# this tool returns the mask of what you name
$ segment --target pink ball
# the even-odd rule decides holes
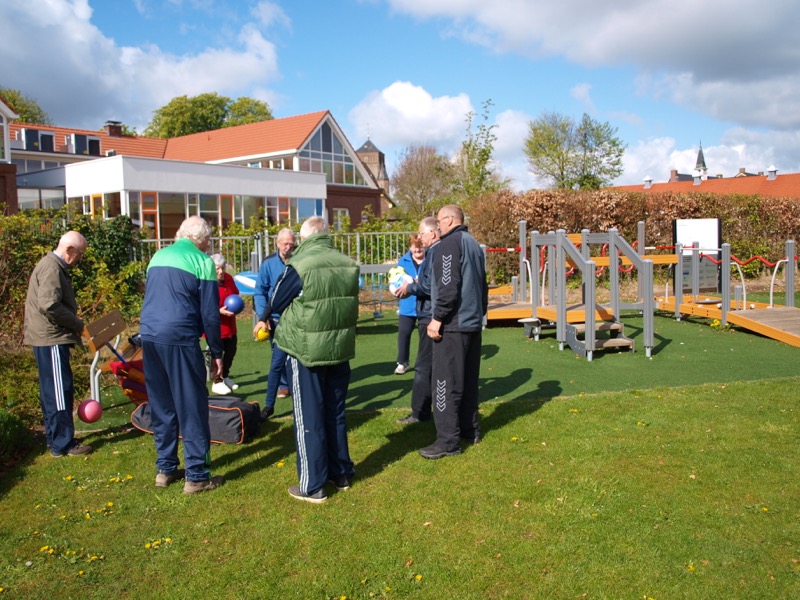
[[[93,399],[88,399],[82,402],[81,402],[78,408],[78,417],[84,422],[89,423],[93,423],[97,421],[101,418],[103,412],[102,405],[97,401]]]

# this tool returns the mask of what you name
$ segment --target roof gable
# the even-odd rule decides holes
[[[297,151],[302,147],[324,119],[330,115],[329,111],[321,111],[313,113],[230,127],[183,136],[168,140],[164,158],[200,162],[211,162],[251,156],[258,156]]]

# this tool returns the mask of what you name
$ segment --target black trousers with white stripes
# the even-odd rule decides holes
[[[480,434],[478,418],[478,393],[482,335],[481,331],[473,332],[453,332],[445,329],[441,341],[433,343],[432,374],[433,413],[437,434],[436,445],[446,450],[453,450],[460,446],[460,439],[472,441]]]
[[[40,401],[42,409],[47,445],[53,453],[65,454],[77,443],[74,437],[73,409],[74,393],[73,376],[70,364],[70,353],[71,345],[55,345],[52,346],[33,347],[39,375]]]

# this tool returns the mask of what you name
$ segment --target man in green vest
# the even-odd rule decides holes
[[[300,243],[289,261],[254,329],[254,335],[261,329],[273,329],[272,314],[281,314],[279,325],[274,327],[275,344],[287,354],[291,373],[290,383],[293,400],[299,484],[289,486],[288,493],[296,499],[320,504],[327,500],[325,485],[330,480],[340,492],[349,489],[354,473],[354,466],[349,454],[345,416],[345,403],[350,377],[350,361],[355,355],[355,340],[358,315],[358,284],[359,268],[353,260],[334,249],[324,219],[315,215],[305,221],[300,230]]]

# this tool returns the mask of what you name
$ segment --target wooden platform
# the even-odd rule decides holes
[[[796,347],[800,347],[800,308],[777,306],[771,308],[765,303],[747,303],[754,309],[742,310],[728,310],[727,319],[729,323]],[[717,303],[712,300],[694,303],[688,302],[680,304],[679,312],[683,314],[721,320],[722,312]],[[670,312],[675,312],[675,297],[656,299],[657,308]],[[735,308],[732,303],[731,309]]]
[[[533,316],[532,303],[492,303],[491,298],[487,314],[487,320],[499,320],[528,318]],[[585,312],[581,304],[567,307],[567,322],[576,323],[586,321]],[[557,321],[557,312],[555,307],[537,307],[535,316],[542,320]],[[613,319],[612,313],[603,307],[598,306],[595,312],[595,320],[605,321]]]

